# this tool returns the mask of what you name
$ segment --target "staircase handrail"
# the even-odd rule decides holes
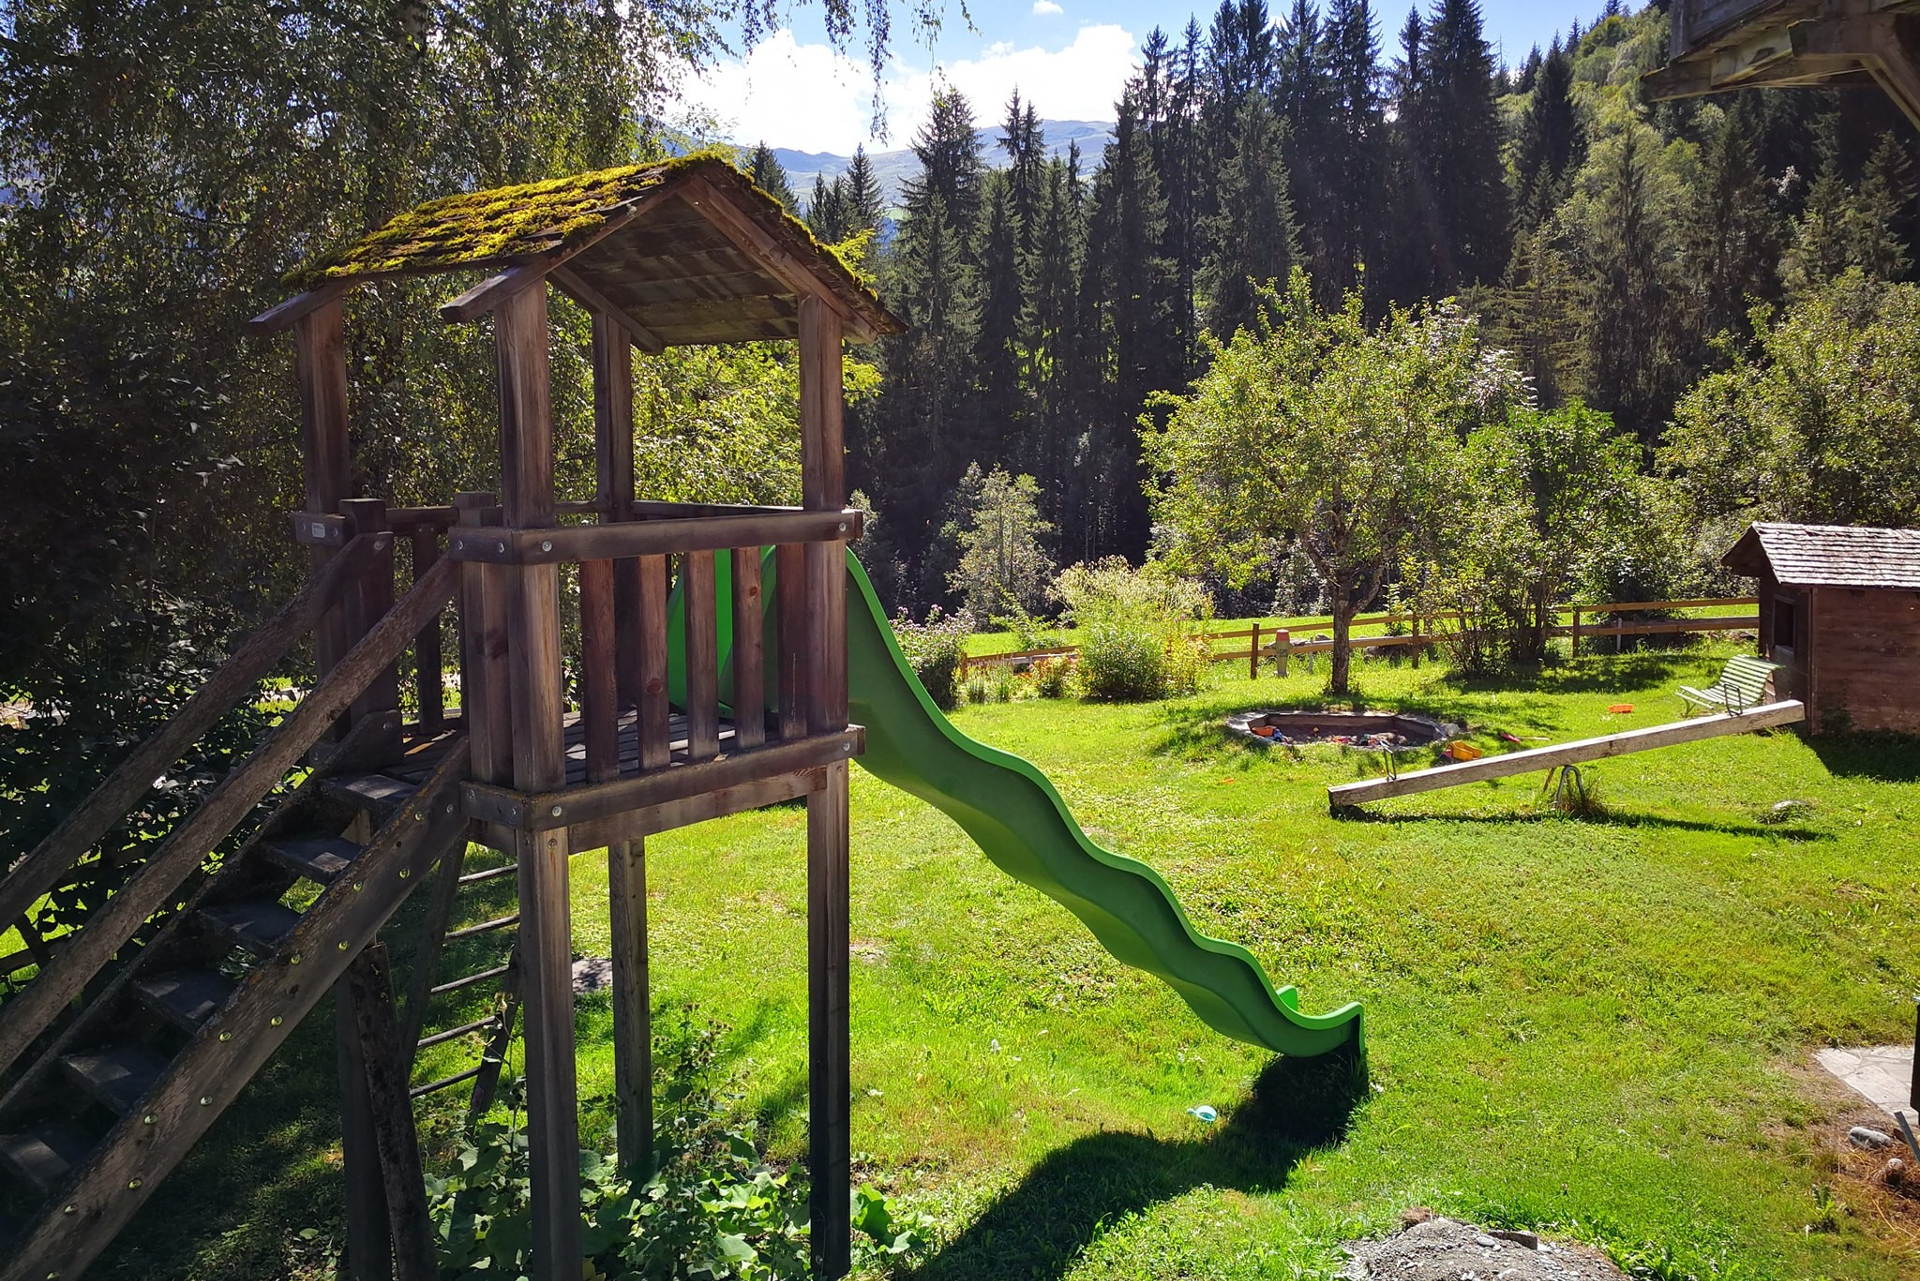
[[[94,913],[23,991],[0,1008],[0,1072],[6,1072],[94,975],[98,973],[314,743],[384,667],[395,661],[423,626],[451,601],[460,568],[459,562],[447,558],[437,562],[388,613],[375,624],[316,686],[161,844],[135,874]]]
[[[301,636],[311,630],[345,587],[355,582],[368,562],[392,537],[388,533],[358,535],[310,576],[300,592],[270,620],[254,632],[215,674],[106,778],[78,807],[0,880],[0,929],[24,917],[133,807],[182,753],[232,708],[236,699],[253,690]]]

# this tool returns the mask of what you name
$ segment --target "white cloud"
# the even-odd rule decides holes
[[[982,125],[996,119],[1016,86],[1046,119],[1112,119],[1115,104],[1137,58],[1136,38],[1117,24],[1092,24],[1080,27],[1070,44],[1056,50],[998,42],[981,48],[974,57],[916,66],[897,52],[879,87],[889,135],[883,143],[870,136],[874,87],[871,68],[822,44],[799,44],[790,30],[779,31],[756,47],[744,62],[731,60],[684,84],[680,100],[689,113],[705,113],[722,123],[725,136],[749,146],[760,141],[796,150],[848,154],[861,142],[875,150],[906,146],[925,117],[936,83],[948,83],[966,95]]]
[[[1034,16],[1058,16],[1064,13],[1063,7],[1052,0],[1034,0],[1031,11]]]

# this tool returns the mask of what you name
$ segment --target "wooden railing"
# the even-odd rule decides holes
[[[478,781],[504,785],[511,771],[513,648],[504,623],[504,578],[514,567],[557,563],[576,572],[581,626],[575,688],[579,718],[566,717],[567,787],[599,785],[731,756],[805,738],[828,728],[808,724],[805,682],[818,678],[825,636],[809,577],[809,545],[838,545],[860,536],[862,512],[636,503],[633,520],[516,530],[497,527],[497,508],[467,495],[463,519],[450,530],[447,555],[475,569],[462,596],[463,678]],[[721,668],[716,567],[723,561],[731,572],[732,663]],[[518,826],[526,815],[502,793],[474,787],[468,795],[494,798],[477,815]],[[775,568],[777,620],[770,652],[766,640],[763,564],[771,547]],[[678,647],[669,644],[669,584],[680,583],[682,638]],[[672,715],[672,695],[680,695],[684,716]]]
[[[358,703],[429,619],[437,616],[452,596],[453,566],[443,563],[414,584],[397,608],[389,607],[327,674],[231,773],[148,854],[131,876],[48,956],[34,982],[0,1009],[0,1072],[20,1053],[147,922],[177,897],[180,888],[328,729]],[[324,617],[324,603],[358,582],[364,594],[377,595],[378,588],[354,570],[360,561],[351,549],[364,546],[376,555],[391,548],[391,536],[373,533],[321,569],[304,592],[246,646],[171,723],[133,755],[75,814],[0,884],[0,906],[18,920],[79,856],[102,838],[138,800],[137,782],[152,782],[156,769],[134,777],[130,767],[173,758],[163,754],[196,724],[203,730],[239,697],[251,696],[257,681],[297,636]],[[364,721],[369,726],[395,732],[399,717],[389,704],[384,714]],[[363,736],[368,752],[378,755],[381,734]]]
[[[1603,636],[1682,634],[1752,629],[1758,625],[1758,615],[1662,619],[1597,626],[1582,623],[1582,616],[1636,612],[1758,605],[1757,596],[1570,605],[1559,608],[1557,615],[1571,615],[1571,624],[1555,624],[1548,629],[1548,636],[1570,638],[1572,651],[1577,655],[1580,640]],[[1258,662],[1284,654],[1309,656],[1333,650],[1331,637],[1297,637],[1302,630],[1331,630],[1331,617],[1294,620],[1282,629],[1258,624],[1248,628],[1196,633],[1209,649],[1211,662],[1248,662],[1250,677],[1258,675]],[[1358,616],[1351,622],[1354,628],[1383,625],[1406,627],[1404,633],[1351,637],[1349,643],[1354,650],[1412,648],[1416,657],[1441,639],[1435,624],[1459,621],[1463,616],[1457,612],[1416,615],[1385,613]],[[1078,647],[1070,645],[966,657],[961,668],[963,677],[974,669],[1076,656]],[[1245,641],[1244,647],[1217,649],[1219,642]]]

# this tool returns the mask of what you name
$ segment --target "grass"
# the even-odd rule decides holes
[[[1355,998],[1366,1003],[1372,1088],[1357,1101],[1328,1089],[1323,1074],[1210,1034],[1163,984],[1114,963],[1065,909],[997,873],[943,815],[854,771],[853,1034],[857,1173],[942,1223],[939,1247],[903,1274],[913,1278],[1329,1277],[1340,1238],[1388,1230],[1407,1205],[1594,1240],[1657,1263],[1653,1276],[1879,1280],[1912,1275],[1920,1255],[1868,1216],[1836,1215],[1837,1231],[1814,1230],[1830,1097],[1809,1088],[1804,1066],[1815,1046],[1897,1040],[1911,1033],[1920,751],[1911,741],[1810,743],[1790,733],[1720,739],[1595,764],[1610,818],[1591,822],[1543,813],[1530,776],[1388,801],[1359,821],[1327,816],[1325,785],[1379,772],[1365,752],[1251,748],[1218,728],[1228,710],[1318,704],[1318,675],[1249,681],[1227,668],[1197,697],[1140,707],[1028,701],[963,709],[960,729],[1039,764],[1095,837],[1160,869],[1201,930],[1245,943],[1315,1011]],[[688,1003],[730,1024],[728,1055],[780,1155],[801,1155],[805,1134],[804,811],[786,806],[660,836],[648,846],[656,1008]],[[321,1247],[291,1234],[339,1221],[329,1020],[315,1018],[149,1207],[95,1275],[232,1279],[310,1271]],[[1673,720],[1676,683],[1702,684],[1732,650],[1724,647],[1577,662],[1501,682],[1454,682],[1442,670],[1355,664],[1365,699],[1467,723],[1476,743],[1506,751],[1497,731],[1565,739]],[[589,1133],[606,1140],[610,1012],[602,996],[580,1005],[581,1087]],[[576,949],[607,951],[605,861],[587,854],[573,863]],[[1782,798],[1812,802],[1803,816],[1774,826],[1760,817]],[[444,1149],[458,1103],[448,1100],[428,1138]],[[1185,1111],[1204,1102],[1221,1110],[1210,1128]]]

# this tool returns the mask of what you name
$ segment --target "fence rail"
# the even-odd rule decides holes
[[[1723,632],[1757,628],[1758,614],[1701,618],[1678,618],[1602,624],[1582,623],[1583,616],[1604,616],[1630,612],[1757,606],[1758,597],[1721,598],[1599,603],[1562,607],[1555,616],[1570,616],[1571,622],[1549,626],[1548,636],[1570,638],[1574,654],[1583,638]],[[1296,632],[1330,630],[1332,618],[1297,619],[1281,629],[1257,624],[1246,628],[1202,633],[1214,662],[1247,662],[1250,677],[1257,676],[1259,661],[1287,655],[1309,656],[1333,650],[1331,637],[1296,638]],[[1409,629],[1401,634],[1352,637],[1349,643],[1354,650],[1402,647],[1415,647],[1414,661],[1440,638],[1434,624],[1461,620],[1459,611],[1420,615],[1378,614],[1356,616],[1351,626],[1401,625]],[[1078,655],[1078,647],[1069,645],[968,657],[962,661],[963,678],[976,670]],[[1245,647],[1219,650],[1219,642],[1246,641]]]

